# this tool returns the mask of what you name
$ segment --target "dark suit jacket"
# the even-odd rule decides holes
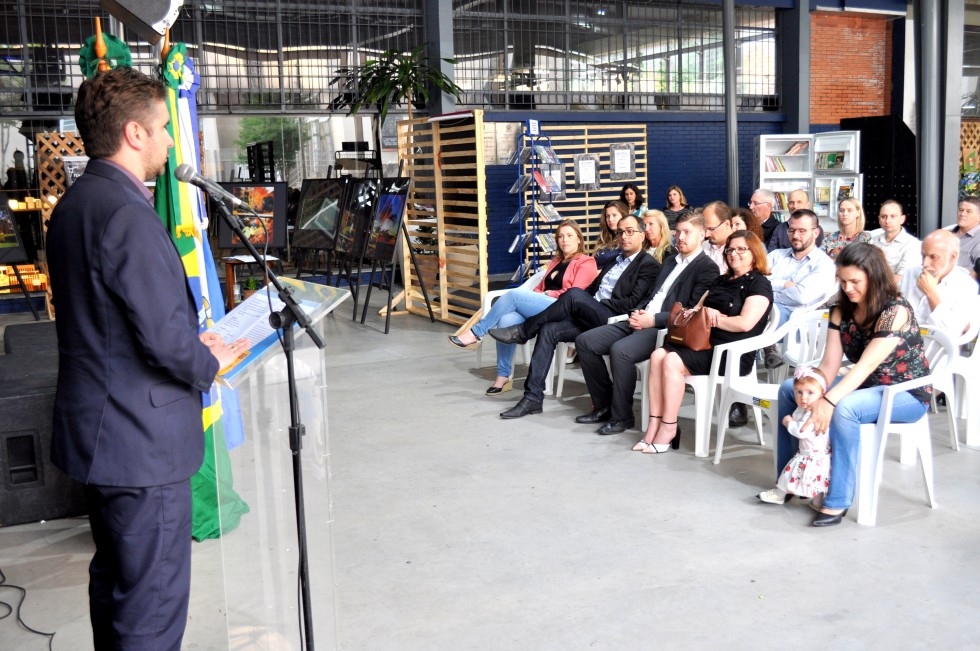
[[[654,327],[663,328],[667,326],[667,318],[673,305],[678,302],[685,306],[691,306],[699,299],[720,274],[717,266],[711,258],[701,252],[688,265],[681,273],[667,292],[660,311],[654,317]],[[664,262],[654,289],[653,294],[658,291],[677,264],[675,257],[671,257]]]
[[[142,487],[172,483],[187,479],[199,469],[203,458],[203,430],[201,392],[208,390],[218,370],[218,362],[198,339],[198,319],[179,256],[161,221],[129,176],[108,162],[96,159],[90,162],[53,211],[48,231],[47,245],[59,348],[59,374],[53,424],[52,461],[77,481],[100,485]]]
[[[661,263],[644,251],[641,251],[623,272],[615,284],[611,297],[599,302],[618,314],[625,314],[636,308],[645,298],[651,295],[651,290],[659,275]],[[586,291],[594,296],[598,290],[604,277],[616,263],[615,258],[604,266],[600,273]]]

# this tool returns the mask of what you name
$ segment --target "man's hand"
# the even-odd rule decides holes
[[[929,302],[931,308],[935,309],[938,305],[940,301],[940,297],[938,291],[938,281],[932,274],[925,270],[923,270],[917,279],[916,284],[919,290],[923,292]]]
[[[241,338],[233,342],[229,345],[225,345],[221,337],[214,333],[206,332],[200,334],[200,339],[209,349],[212,355],[218,360],[220,369],[224,369],[234,363],[242,354],[248,350],[248,343],[247,339]]]
[[[639,309],[632,312],[629,317],[629,324],[632,329],[637,330],[646,328],[650,328],[654,326],[654,313],[648,312],[645,310]]]
[[[786,289],[796,286],[795,282],[791,280],[787,280],[784,284],[783,288]]]

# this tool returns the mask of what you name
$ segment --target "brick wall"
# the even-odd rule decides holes
[[[889,115],[890,109],[892,34],[893,17],[816,12],[811,15],[811,122],[815,124],[836,124],[843,118]]]

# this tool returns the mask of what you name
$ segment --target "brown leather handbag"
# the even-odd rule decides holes
[[[694,351],[702,351],[711,349],[710,338],[711,328],[708,323],[703,304],[709,292],[707,290],[694,307],[687,309],[679,302],[675,303],[669,314],[667,326],[667,341],[674,345],[684,346]]]

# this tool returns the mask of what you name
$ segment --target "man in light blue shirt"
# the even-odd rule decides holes
[[[824,302],[835,286],[836,269],[834,261],[824,252],[816,247],[816,238],[820,230],[816,214],[810,209],[800,209],[791,214],[788,230],[790,241],[790,248],[774,250],[767,255],[771,273],[769,277],[773,287],[774,302],[780,314],[779,326],[785,323],[793,311],[814,309]]]

